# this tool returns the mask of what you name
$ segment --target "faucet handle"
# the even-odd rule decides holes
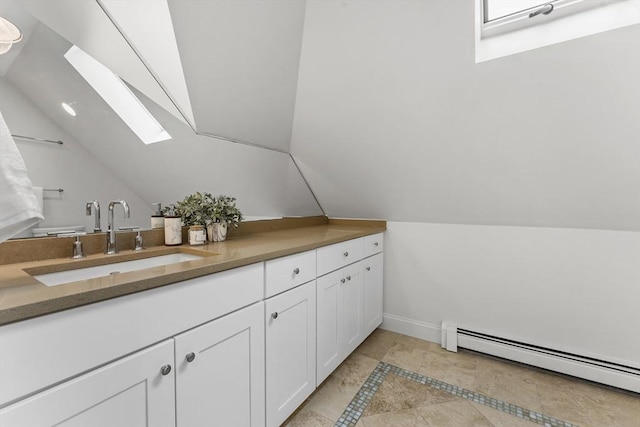
[[[142,237],[140,228],[137,226],[127,226],[125,227],[119,227],[119,230],[124,231],[137,231],[137,236],[136,234],[134,242],[135,244],[134,251],[140,251],[144,249],[143,246],[143,239]]]
[[[83,250],[83,244],[80,239],[80,236],[86,235],[86,232],[72,232],[66,231],[68,232],[57,233],[55,237],[74,237],[77,239],[73,243],[73,252],[72,259],[78,259],[85,257]]]
[[[75,235],[76,239],[74,243],[73,244],[73,254],[72,258],[74,259],[78,259],[86,257],[85,256],[83,250],[83,244],[80,239],[80,235]]]
[[[135,246],[134,251],[139,251],[144,249],[143,244],[143,240],[140,229],[139,231],[138,229],[135,239]]]

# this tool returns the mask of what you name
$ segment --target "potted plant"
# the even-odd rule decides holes
[[[243,215],[236,205],[236,198],[223,195],[214,197],[212,210],[211,213],[211,221],[206,225],[210,241],[223,241],[226,239],[229,224],[233,224],[237,228],[239,224],[243,219]]]
[[[215,198],[209,193],[203,193],[197,192],[185,197],[183,200],[176,203],[175,208],[176,214],[181,216],[182,224],[185,226],[200,225],[206,225],[213,222],[213,211]]]

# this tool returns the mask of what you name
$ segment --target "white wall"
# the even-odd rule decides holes
[[[329,216],[374,217],[402,221],[634,230],[640,230],[640,123],[640,25],[624,28],[478,64],[474,60],[474,5],[472,1],[425,0],[421,1],[309,1],[307,8],[291,151],[301,162],[301,167]]]
[[[434,341],[439,341],[441,320],[457,321],[459,327],[610,361],[640,367],[640,233],[624,231],[413,223],[405,222],[389,222],[385,238],[385,327]]]
[[[45,188],[64,188],[64,193],[45,192],[43,209],[45,218],[37,227],[85,225],[87,231],[92,231],[94,226],[94,216],[85,216],[85,205],[87,200],[96,199],[101,203],[102,229],[106,231],[108,201],[116,199],[125,199],[131,207],[131,219],[125,219],[120,207],[116,207],[115,218],[116,227],[135,225],[148,228],[150,207],[135,193],[101,164],[80,144],[69,134],[57,125],[37,107],[16,89],[11,82],[4,78],[0,78],[0,109],[12,134],[63,141],[63,145],[33,142],[18,138],[14,139],[24,160],[33,185]],[[20,236],[31,237],[30,232]]]
[[[640,27],[636,25],[479,64],[474,61],[473,1],[311,1],[307,7],[291,150],[326,212],[331,216],[389,219],[385,269],[385,325],[438,341],[437,329],[442,320],[458,321],[467,327],[602,358],[640,364],[640,299],[638,294],[640,235]]]

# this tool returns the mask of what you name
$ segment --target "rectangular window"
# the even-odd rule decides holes
[[[484,23],[488,22],[524,11],[529,9],[543,6],[546,2],[538,0],[484,0]]]
[[[476,0],[476,62],[481,62],[605,31],[626,26],[640,23],[640,0],[552,0],[545,2],[538,0]]]

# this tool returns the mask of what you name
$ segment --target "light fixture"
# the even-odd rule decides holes
[[[11,22],[4,18],[0,17],[0,54],[4,54],[10,50],[13,44],[22,40],[22,34],[18,28]]]
[[[145,144],[149,144],[170,139],[172,138],[122,80],[117,75],[91,56],[74,45],[63,55],[66,59],[125,123]]]
[[[64,110],[70,115],[74,117],[76,117],[77,113],[76,112],[71,105],[65,102],[62,102],[61,104]]]

